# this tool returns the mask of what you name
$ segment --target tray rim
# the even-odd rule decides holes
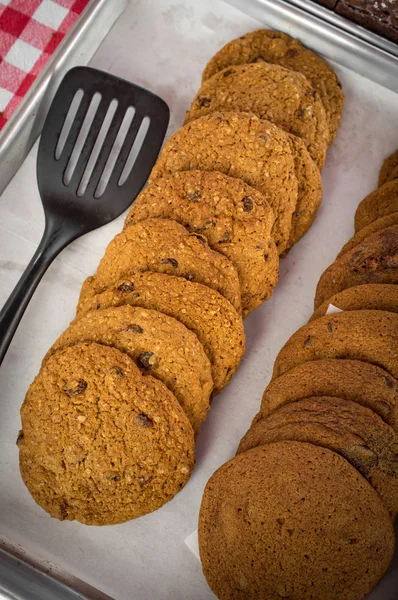
[[[389,71],[395,75],[396,83],[391,87],[383,83],[377,82],[398,94],[398,49],[397,56],[390,54],[383,48],[376,48],[368,41],[364,39],[356,39],[351,31],[340,31],[334,23],[326,22],[318,15],[310,13],[297,5],[308,5],[313,3],[308,0],[223,0],[222,1],[233,6],[242,12],[249,14],[275,28],[286,29],[286,22],[291,18],[302,39],[315,40],[314,44],[321,40],[324,49],[321,53],[335,61],[344,64],[337,56],[331,56],[331,44],[325,44],[323,37],[325,33],[342,43],[340,53],[346,52],[357,44],[360,49],[359,56],[363,64],[366,64],[366,57],[376,50],[377,57],[376,64],[382,64],[385,60]],[[61,54],[63,45],[67,40],[68,36],[74,32],[75,24],[52,57],[33,87],[33,89],[43,74],[43,85],[47,86],[54,73],[49,73],[44,78],[44,73],[51,64],[51,69],[56,69],[56,55]],[[25,565],[20,556],[16,557],[10,549],[3,548],[0,539],[0,574],[3,565],[10,564],[10,556],[19,562],[19,567],[23,570]],[[25,152],[22,163],[41,130],[39,115],[33,115],[35,128],[31,131],[30,146],[25,148]],[[0,134],[0,164],[2,164],[3,135],[16,113],[12,117]],[[92,0],[89,6],[102,7],[108,0]],[[37,106],[42,96],[38,99],[32,88],[28,95],[32,90],[31,106]],[[29,600],[31,596],[25,595],[17,596],[18,600]],[[47,584],[51,585],[55,578],[48,574]],[[350,69],[362,75],[358,68],[345,64]],[[93,596],[72,595],[73,598],[88,598]],[[249,5],[254,5],[254,14],[249,12]],[[40,566],[34,566],[33,571],[41,572]],[[311,26],[318,32],[311,36]],[[0,195],[2,191],[2,180],[0,175]],[[26,565],[32,569],[32,565],[26,560]],[[48,103],[50,103],[52,96],[48,96]],[[129,0],[119,0],[127,4]],[[57,75],[61,78],[65,71]],[[0,586],[0,594],[4,590]],[[69,64],[64,69],[69,69]],[[10,599],[16,597],[10,595]]]
[[[394,92],[398,93],[398,55],[393,54],[345,29],[341,29],[334,23],[326,21],[318,15],[300,7],[309,5],[309,0],[221,0],[224,2],[266,24],[273,29],[282,31],[296,37],[306,45],[313,48],[317,52],[330,60],[336,62]]]
[[[288,3],[298,8],[306,11],[355,36],[360,38],[369,43],[393,55],[398,57],[398,44],[384,38],[378,34],[368,30],[358,24],[353,22],[325,7],[311,0],[284,0]]]
[[[12,543],[6,538],[0,536],[0,597],[5,600],[42,600],[42,597],[60,600],[112,600],[114,599],[81,580],[66,573],[47,561],[41,562],[27,553],[24,549]]]

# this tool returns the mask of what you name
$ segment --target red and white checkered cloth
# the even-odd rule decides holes
[[[1,130],[63,38],[87,5],[90,0],[0,0],[0,130]]]

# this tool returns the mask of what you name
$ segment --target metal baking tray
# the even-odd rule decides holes
[[[323,6],[318,4],[311,0],[284,0],[289,4],[308,12],[333,25],[340,29],[345,31],[367,42],[373,46],[380,48],[393,55],[398,56],[398,45],[391,41],[386,39],[375,33],[370,31]]]
[[[130,0],[91,0],[79,18],[62,41],[24,98],[10,118],[0,133],[0,195],[21,165],[39,134],[52,99],[60,81],[67,70],[78,64],[85,64],[91,58],[103,39]]]
[[[287,2],[279,0],[223,0],[223,2],[204,2],[207,8],[203,18],[204,26],[211,30],[216,30],[223,15],[223,7],[229,4],[240,11],[255,18],[266,26],[285,31],[328,58],[398,93],[398,57],[389,47],[389,43],[376,42],[374,34],[355,35],[353,23],[343,27],[336,22],[323,16],[320,6],[313,12],[309,11],[310,0],[291,0]],[[202,454],[189,486],[181,494],[185,493],[184,506],[178,509],[170,503],[160,516],[160,511],[137,522],[114,528],[108,533],[98,534],[91,532],[93,561],[99,556],[105,556],[104,561],[110,561],[118,579],[121,573],[127,578],[144,572],[146,588],[153,589],[152,581],[158,578],[158,571],[164,575],[165,567],[158,563],[149,565],[144,561],[163,548],[164,554],[174,556],[174,529],[165,524],[168,517],[179,510],[178,522],[188,520],[186,506],[191,507],[195,494],[195,485],[204,484],[216,466],[208,463],[205,471],[201,471],[204,461],[204,448],[207,443],[211,460],[216,456],[218,447],[211,447],[212,438],[223,441],[237,435],[236,427],[227,432],[221,431],[220,400],[209,418],[208,429],[204,433],[205,437],[200,440]],[[59,64],[55,62],[56,54],[47,66],[48,72],[41,75],[31,95],[27,95],[25,107],[21,107],[25,122],[21,129],[17,127],[17,112],[0,135],[0,194],[5,185],[5,161],[9,161],[8,181],[16,170],[39,133],[42,121],[57,83],[65,70],[77,63],[86,62],[98,45],[101,38],[127,3],[127,0],[92,0],[88,11],[82,15],[82,19],[70,33],[70,44],[63,55],[60,48]],[[0,598],[19,600],[53,599],[66,600],[105,599],[111,597],[80,581],[86,579],[117,598],[144,598],[140,581],[136,581],[137,588],[130,589],[123,595],[114,591],[112,576],[107,581],[107,587],[101,579],[100,571],[104,564],[98,564],[98,570],[81,571],[80,580],[69,576],[45,562],[26,556],[23,550],[0,540]],[[184,28],[191,44],[189,21],[195,1],[188,1],[134,0],[133,7],[142,20],[140,27],[146,28],[145,22],[152,22],[154,15],[163,10],[167,17],[162,23],[163,27],[169,26],[170,21],[178,14]],[[145,600],[162,600],[166,598],[180,598],[196,600],[209,597],[201,587],[193,588],[184,587],[186,572],[194,581],[197,565],[193,557],[184,555],[182,560],[178,562],[178,577],[168,587],[162,580],[156,594],[145,593]],[[177,80],[169,80],[168,76],[156,80],[156,72],[147,62],[142,69],[133,67],[134,77],[138,77],[138,82],[145,86],[156,85],[155,91],[166,98],[176,113],[182,97],[175,98],[173,88],[178,86]],[[385,578],[372,597],[376,600],[395,599],[394,584],[397,580],[396,572],[397,555],[392,571]],[[137,555],[133,556],[134,564],[126,562],[126,569],[122,572],[115,563],[115,555],[122,565],[125,557],[131,558],[131,548],[135,549],[134,542],[146,528],[150,528],[152,546],[138,548]],[[297,305],[291,304],[289,317],[295,314],[289,325],[293,332],[302,321],[299,306],[302,299],[297,287],[283,294],[297,298]],[[235,393],[240,399],[247,387],[260,380],[246,368],[241,374],[247,376],[241,387],[237,378]],[[45,541],[39,539],[34,524],[27,534],[35,535],[34,552],[48,558]],[[288,278],[288,261],[298,260],[297,273],[301,278],[303,265],[298,258],[297,250],[293,250],[284,265],[285,286]],[[116,74],[127,77],[132,73],[125,68],[130,56],[124,57],[124,64],[119,53]],[[263,325],[252,320],[247,327],[257,333],[256,344],[260,346]],[[78,528],[69,523],[64,525],[70,534],[73,529],[76,535],[76,553],[79,557]],[[256,404],[265,385],[265,376],[261,373],[261,380],[258,384]],[[311,286],[316,280],[321,263],[317,264],[312,275],[313,281],[306,280],[306,286]],[[267,331],[267,341],[264,346],[273,347],[271,325]],[[165,44],[160,51],[166,62],[170,48]],[[249,405],[240,416],[247,418],[254,416]],[[13,125],[15,134],[20,133],[14,149],[11,129]],[[193,35],[195,51],[202,47],[201,41]],[[53,562],[60,563],[66,552],[65,547]],[[190,520],[184,535],[190,534],[195,527]],[[62,537],[62,546],[67,546],[69,537],[65,533]],[[179,82],[180,87],[184,86],[187,77],[184,72]],[[252,346],[248,362],[255,362],[255,358]],[[129,19],[137,18],[133,10],[129,8]],[[205,64],[197,62],[194,69],[199,70]],[[181,585],[181,593],[175,593],[176,584]],[[277,300],[282,298],[283,282]],[[234,409],[238,411],[241,403],[236,402]],[[95,253],[94,244],[90,246],[90,253]],[[148,37],[144,40],[148,46],[152,45]],[[302,246],[301,251],[310,240],[309,236]],[[163,72],[169,71],[163,65],[159,62]],[[196,509],[193,503],[194,518],[196,523]],[[322,255],[321,251],[314,253],[312,247],[311,254]],[[97,62],[93,66],[101,68],[102,64]],[[55,529],[54,537],[59,534],[60,529]],[[278,319],[283,320],[283,313],[279,313]],[[227,459],[223,448],[222,459]],[[227,393],[233,395],[232,386]],[[180,47],[175,43],[174,52]],[[110,61],[104,66],[110,69]],[[90,36],[96,39],[89,43]],[[87,254],[83,254],[82,260],[87,258]],[[262,320],[259,311],[257,319]],[[67,563],[64,570],[70,570]],[[158,34],[155,24],[153,31]],[[77,572],[76,563],[72,568]],[[233,413],[233,405],[228,409]],[[59,318],[63,322],[64,314]],[[141,564],[140,557],[141,552],[143,557]],[[6,135],[8,146],[4,141]],[[289,285],[293,283],[290,278]]]
[[[35,559],[27,555],[24,550],[0,539],[0,600],[112,600],[110,597],[74,577],[65,574],[55,567],[49,564],[38,564]]]
[[[306,45],[328,58],[360,74],[393,91],[398,93],[398,79],[397,75],[398,55],[398,46],[354,24],[324,8],[308,0],[223,0],[227,3],[259,20],[267,23],[271,28],[283,31],[299,39]]]

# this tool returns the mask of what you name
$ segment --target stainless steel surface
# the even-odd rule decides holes
[[[2,193],[22,163],[40,132],[49,106],[60,81],[67,70],[78,64],[85,64],[92,56],[111,27],[130,0],[92,0],[78,20],[61,43],[23,100],[0,133],[0,194]]]
[[[33,503],[20,481],[14,438],[19,427],[18,406],[39,365],[39,359],[71,318],[81,281],[95,269],[107,243],[121,228],[122,222],[93,234],[88,241],[83,240],[62,257],[47,282],[48,286],[22,324],[21,337],[15,341],[14,352],[2,372],[1,457],[3,491],[0,515],[4,534],[28,548],[30,552],[55,562],[81,579],[65,579],[66,586],[82,594],[71,598],[163,600],[201,600],[214,598],[203,581],[200,565],[182,542],[197,526],[197,513],[203,488],[211,474],[236,451],[236,442],[248,427],[272,368],[273,353],[311,314],[314,289],[318,278],[350,235],[356,203],[370,191],[377,180],[377,169],[382,158],[396,147],[396,96],[343,69],[342,80],[347,98],[343,126],[330,152],[323,176],[325,195],[322,212],[309,233],[292,251],[282,265],[282,278],[273,298],[247,320],[248,345],[247,356],[234,380],[214,407],[199,439],[197,467],[190,483],[172,503],[142,519],[110,528],[88,528],[78,524],[51,519]],[[398,63],[394,56],[386,63],[384,51],[372,58],[373,49],[367,44],[358,51],[358,41],[351,35],[294,6],[275,0],[152,0],[133,0],[98,52],[94,66],[150,87],[170,101],[174,130],[182,122],[186,108],[199,84],[200,69],[221,44],[264,23],[298,37],[315,50],[398,92]],[[34,224],[41,219],[31,181],[35,174],[31,155],[3,196],[2,222],[15,236],[2,229],[0,235],[13,253],[14,271],[24,261],[35,241]],[[398,553],[394,564],[371,596],[372,600],[396,600]],[[30,592],[32,577],[27,577],[28,596],[17,596],[22,590],[4,593],[0,584],[0,598],[17,600],[36,599]],[[1,270],[4,295],[19,275],[6,266]],[[83,578],[110,595],[104,595],[82,584]],[[4,585],[2,566],[10,557],[2,553],[0,557],[0,579]],[[141,59],[140,48],[145,44],[150,56],[145,63]],[[17,575],[17,586],[21,582],[22,572],[14,563],[10,567]],[[20,192],[21,200],[16,210],[14,199]],[[386,94],[381,112],[381,90]],[[49,563],[41,563],[40,571],[45,570]],[[51,599],[65,598],[53,593]],[[235,13],[231,5],[244,12]]]
[[[87,584],[62,572],[50,564],[40,564],[28,557],[24,551],[14,546],[6,540],[0,538],[0,600],[112,600],[111,598]]]
[[[355,37],[352,33],[340,29],[334,24],[326,22],[319,17],[283,0],[223,0],[227,3],[257,19],[264,22],[274,29],[280,30],[300,39],[303,43],[328,58],[337,62],[393,91],[398,93],[398,57],[372,45],[367,41]],[[304,4],[301,0],[295,0],[295,5]]]
[[[306,11],[311,13],[316,16],[345,31],[366,41],[374,46],[382,49],[389,53],[398,57],[398,45],[391,41],[385,39],[379,35],[368,30],[357,24],[352,22],[340,15],[333,12],[333,11],[310,0],[286,0],[286,2]]]

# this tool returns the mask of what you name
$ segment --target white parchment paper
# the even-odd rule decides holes
[[[320,275],[352,234],[354,212],[359,201],[377,185],[377,175],[383,158],[398,147],[398,96],[366,79],[336,65],[346,96],[346,106],[341,129],[329,153],[323,173],[324,200],[313,228],[281,264],[281,279],[272,298],[246,320],[247,350],[239,370],[226,390],[216,398],[198,440],[196,469],[187,486],[174,500],[155,513],[122,525],[100,528],[53,520],[34,503],[21,481],[18,470],[18,455],[15,443],[20,424],[19,407],[47,349],[73,317],[80,286],[84,278],[95,270],[107,244],[122,227],[122,218],[74,242],[52,265],[33,298],[0,370],[0,534],[25,547],[28,552],[49,560],[118,600],[203,600],[214,598],[202,574],[200,563],[183,541],[195,530],[203,488],[211,474],[234,454],[239,441],[257,411],[262,393],[269,379],[276,354],[291,334],[307,321],[312,312],[314,292]],[[207,60],[225,41],[263,25],[219,0],[133,0],[99,49],[91,64],[149,88],[163,97],[171,107],[170,133],[180,126],[186,109],[200,83],[201,72]],[[33,254],[43,231],[43,215],[35,180],[35,153],[34,149],[8,188],[0,198],[0,305],[4,302]],[[393,600],[398,583],[397,570],[386,577],[373,596],[373,600]]]
[[[329,304],[325,314],[327,315],[342,312],[342,309],[339,308],[332,304]]]

